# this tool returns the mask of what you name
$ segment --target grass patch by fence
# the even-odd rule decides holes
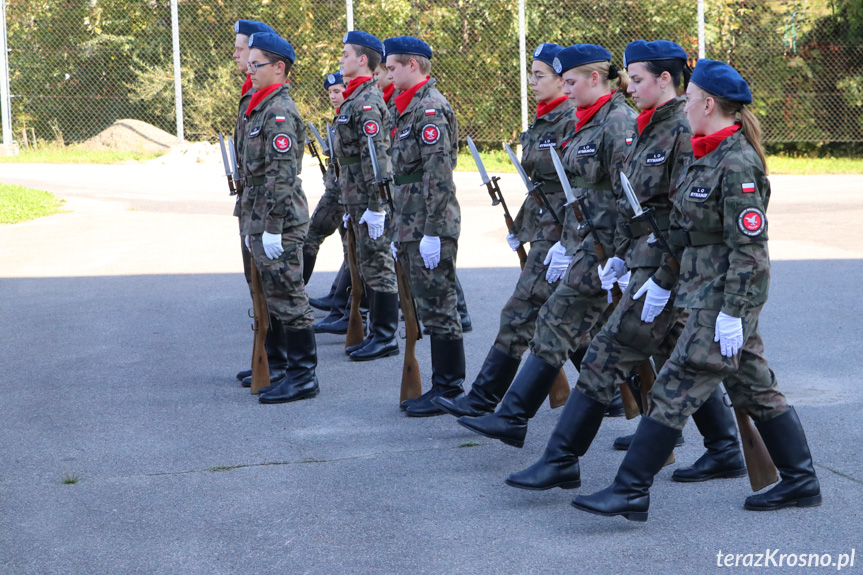
[[[0,224],[11,224],[26,221],[53,214],[61,211],[62,201],[57,199],[54,195],[46,191],[36,190],[20,186],[4,184],[0,183]]]
[[[41,163],[58,164],[73,163],[96,164],[113,164],[132,161],[146,161],[162,155],[162,153],[154,153],[127,151],[106,151],[89,150],[79,146],[64,146],[57,144],[42,145],[37,149],[22,149],[17,156],[0,157],[0,163]]]

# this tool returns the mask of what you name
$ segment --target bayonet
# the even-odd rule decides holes
[[[635,215],[632,219],[642,221],[647,220],[653,231],[648,239],[648,244],[658,240],[661,246],[666,253],[673,257],[673,253],[657,222],[653,208],[643,209],[627,176],[621,170],[620,174],[621,184],[628,201]]]
[[[236,195],[236,190],[234,184],[234,180],[232,176],[232,173],[226,150],[224,138],[222,133],[219,133],[218,136],[221,154],[225,173],[228,183],[230,195]]]
[[[529,195],[532,195],[539,205],[539,213],[543,214],[543,206],[550,212],[556,225],[562,228],[562,223],[555,212],[542,188],[542,183],[535,183],[529,178],[517,156],[510,146],[504,142],[504,147],[511,161],[516,168],[524,183],[527,188]]]
[[[376,147],[372,136],[368,134],[367,139],[372,164],[374,179],[373,185],[378,186],[380,197],[379,205],[383,206],[388,204],[394,212],[394,207],[389,186],[390,178],[382,178],[376,154]]]
[[[240,178],[238,166],[238,160],[234,143],[233,139],[230,135],[228,138],[228,143],[229,157],[231,161],[232,171],[234,181],[239,189],[241,183]]]
[[[332,131],[331,127],[329,123],[326,124],[327,136],[327,140],[330,152],[330,157],[332,161],[333,168],[336,174],[337,179],[340,174],[339,166],[334,154],[335,154],[332,136]]]
[[[330,148],[324,141],[322,137],[314,125],[309,121],[308,125],[313,135],[318,142],[323,154],[331,158],[332,156]]]

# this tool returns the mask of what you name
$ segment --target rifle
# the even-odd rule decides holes
[[[347,252],[351,283],[351,298],[348,327],[346,337],[345,348],[360,344],[364,339],[365,335],[360,310],[360,302],[363,293],[362,280],[359,270],[356,253],[357,249],[356,239],[352,224],[347,224]],[[332,138],[332,131],[327,125],[327,135],[330,152],[334,153]],[[334,162],[333,167],[338,178],[340,172],[338,163]]]
[[[503,209],[505,222],[507,229],[510,234],[514,234],[514,223],[506,204],[498,183],[500,177],[489,178],[476,146],[470,136],[467,136],[467,143],[480,174],[484,185],[486,185],[487,189],[492,201],[492,206],[501,205]],[[524,269],[527,261],[527,254],[522,244],[516,250],[519,258],[521,269]]]
[[[540,215],[544,206],[548,209],[554,219],[558,234],[562,236],[562,224],[556,213],[542,190],[542,183],[534,183],[529,179],[516,155],[508,144],[504,143],[504,147],[526,186],[528,189],[528,194],[534,197],[535,201],[540,205]],[[559,407],[565,404],[571,392],[571,388],[563,368],[561,368],[556,377],[549,394],[549,404],[552,409]]]
[[[405,350],[400,395],[400,402],[420,396],[422,392],[421,377],[415,353],[416,341],[422,337],[416,310],[416,304],[412,294],[407,273],[400,261],[396,257],[395,266],[400,304],[405,321]],[[382,178],[377,161],[375,144],[371,136],[367,136],[373,171],[375,179],[374,183],[378,188],[381,199],[381,205],[388,205],[394,214],[394,206],[389,185],[390,178]]]
[[[318,160],[319,166],[323,175],[326,176],[326,168],[322,159],[318,152],[313,140],[309,140],[308,145],[312,156]],[[308,125],[311,130],[314,137],[320,145],[323,153],[329,155],[322,139],[320,135],[312,123],[308,121]]]
[[[244,190],[244,178],[240,178],[236,151],[233,139],[230,135],[228,139],[229,157],[232,163],[232,175],[237,194],[242,194]]]
[[[228,158],[226,150],[224,138],[222,133],[219,133],[218,136],[225,174],[228,183],[229,193],[232,196],[237,194],[234,184],[234,180]]]
[[[733,407],[734,412],[738,425],[751,487],[754,491],[758,491],[778,480],[776,468],[759,432],[746,412],[737,407]],[[630,182],[622,171],[620,175],[623,189],[629,203],[635,215],[632,220],[642,221],[647,220],[653,230],[651,236],[658,241],[666,254],[666,261],[673,271],[679,272],[680,264],[661,232],[653,208],[643,209],[638,200]]]

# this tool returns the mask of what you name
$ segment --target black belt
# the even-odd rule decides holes
[[[575,176],[574,183],[576,187],[589,189],[606,190],[612,190],[612,185],[610,180],[607,180],[599,182],[588,182],[581,176]]]
[[[361,158],[360,154],[355,156],[350,156],[338,158],[336,160],[341,168],[342,167],[359,163],[361,162]]]
[[[706,245],[724,243],[724,237],[722,232],[704,232],[680,230],[670,230],[668,241],[671,244],[681,246],[691,246],[696,247]]]
[[[266,176],[246,176],[244,182],[252,186],[260,186],[266,183]]]
[[[563,186],[559,181],[555,182],[551,181],[549,182],[543,182],[542,189],[544,193],[549,194],[559,193],[563,190]]]
[[[420,170],[419,172],[397,176],[393,180],[395,184],[399,186],[404,185],[421,182],[423,180],[424,172]]]
[[[646,235],[648,235],[654,231],[649,221],[634,220],[624,224],[624,234],[633,239]],[[669,227],[669,213],[661,213],[654,216],[661,231],[666,231]]]

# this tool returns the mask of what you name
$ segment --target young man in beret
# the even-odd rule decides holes
[[[315,370],[317,363],[313,316],[304,288],[302,272],[302,248],[309,222],[308,207],[299,176],[305,144],[305,126],[289,93],[286,78],[295,60],[294,50],[288,42],[274,33],[255,33],[249,39],[250,51],[248,65],[253,87],[257,90],[246,109],[246,140],[244,152],[245,191],[242,202],[241,228],[260,274],[268,308],[277,320],[275,325],[282,330],[287,352],[286,376],[260,392],[260,403],[282,403],[316,396],[319,391]]]
[[[363,281],[369,293],[369,335],[362,343],[345,349],[353,361],[366,361],[399,354],[399,348],[396,336],[398,324],[398,294],[394,264],[389,248],[391,219],[376,187],[368,138],[372,137],[375,143],[376,159],[383,178],[389,175],[389,157],[390,135],[388,129],[388,111],[381,92],[374,81],[373,70],[378,66],[383,54],[383,43],[373,35],[360,31],[350,31],[343,38],[344,49],[340,63],[347,89],[343,92],[344,100],[336,118],[334,134],[334,154],[339,166],[339,184],[341,191],[341,202],[346,207],[345,224],[352,227],[357,242],[357,259]]]
[[[453,172],[457,159],[458,126],[453,111],[445,98],[435,87],[435,80],[430,77],[432,51],[426,43],[414,37],[396,37],[385,41],[386,63],[390,78],[400,93],[395,98],[397,117],[393,130],[394,200],[395,206],[393,251],[406,268],[420,318],[431,336],[432,389],[417,398],[403,402],[401,406],[408,416],[423,417],[443,414],[442,410],[430,401],[436,396],[453,397],[461,395],[465,372],[465,359],[461,324],[457,307],[455,266],[460,224],[460,209],[455,194]]]
[[[242,87],[233,139],[236,147],[238,173],[243,175],[243,155],[245,140],[246,111],[250,100],[255,92],[247,67],[249,52],[248,40],[252,34],[263,32],[275,32],[271,27],[261,22],[246,20],[239,20],[234,24],[235,40],[233,56],[239,72],[245,74],[246,78]],[[280,329],[269,329],[265,341],[265,348],[268,358],[271,382],[275,382],[284,376],[286,361],[286,351]],[[241,229],[241,251],[245,276],[251,295],[251,268],[250,263],[251,255],[244,242],[244,236]],[[240,179],[236,184],[237,196],[234,213],[240,223],[241,202],[245,183]],[[236,377],[245,388],[251,385],[251,368],[237,373]],[[272,314],[269,321],[270,326],[277,325]]]

